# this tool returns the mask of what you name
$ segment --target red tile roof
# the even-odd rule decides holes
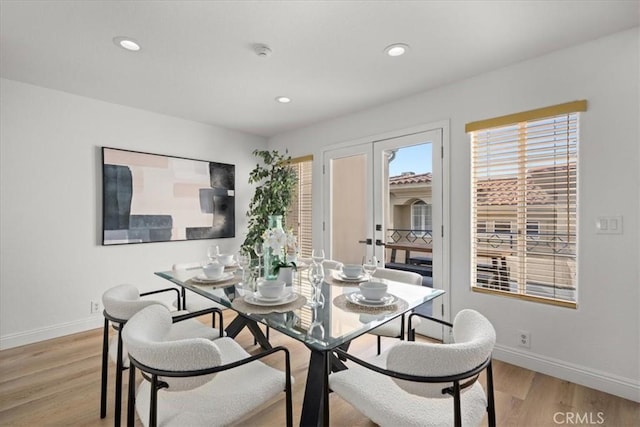
[[[517,179],[499,179],[495,180],[486,180],[477,182],[477,196],[478,204],[482,206],[493,205],[516,205],[518,200]],[[537,205],[551,203],[551,199],[546,191],[539,186],[534,184],[528,183],[526,189],[527,204],[532,205]]]
[[[389,178],[389,185],[412,184],[424,183],[428,183],[432,181],[432,173],[415,174],[409,173],[404,173],[403,175],[394,176]]]

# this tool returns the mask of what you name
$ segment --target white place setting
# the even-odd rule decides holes
[[[271,306],[287,304],[293,302],[298,298],[298,294],[294,292],[291,287],[286,287],[285,281],[275,280],[263,280],[258,283],[256,292],[245,292],[244,301],[249,304],[261,306]]]

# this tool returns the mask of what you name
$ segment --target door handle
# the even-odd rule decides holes
[[[380,239],[377,239],[375,244],[378,246],[385,246],[385,242],[384,244]]]
[[[373,242],[371,238],[367,238],[366,240],[361,240],[357,242],[363,244],[372,245],[373,243]]]

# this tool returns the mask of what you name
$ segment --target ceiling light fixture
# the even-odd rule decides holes
[[[289,97],[283,96],[279,96],[275,98],[276,101],[283,104],[286,104],[291,102],[291,100]]]
[[[120,47],[129,51],[139,51],[141,48],[139,44],[134,40],[130,38],[126,37],[119,36],[114,38],[113,41],[116,45]]]
[[[409,46],[406,44],[401,43],[397,43],[386,47],[384,51],[388,56],[395,57],[400,56],[404,54],[409,50]]]

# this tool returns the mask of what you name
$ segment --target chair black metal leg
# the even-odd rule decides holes
[[[462,427],[462,421],[460,395],[460,385],[459,381],[454,381],[453,386],[453,391],[454,413],[454,423],[455,427]]]
[[[101,393],[100,414],[100,418],[105,418],[107,410],[107,390],[108,368],[108,361],[109,321],[105,317],[103,335],[102,358],[101,381]]]
[[[380,355],[381,353],[381,336],[378,335],[377,338],[377,355]]]
[[[495,403],[494,398],[493,378],[492,371],[492,365],[491,360],[488,365],[486,371],[487,391],[488,407],[487,405],[488,419],[488,423],[489,427],[495,427],[496,425]]]
[[[135,375],[136,369],[134,365],[130,364],[129,380],[128,387],[128,392],[127,415],[127,427],[134,427],[135,421]]]
[[[149,423],[150,427],[157,427],[157,405],[158,383],[158,378],[156,374],[152,375],[151,387],[150,410],[149,419]]]
[[[123,347],[122,338],[121,334],[123,325],[120,325],[118,331],[117,357],[116,378],[115,400],[114,421],[114,427],[120,427],[121,423],[122,378],[123,366]]]
[[[286,374],[285,383],[286,405],[286,423],[287,427],[293,427],[293,416],[292,393],[291,376],[290,355],[287,349],[285,352],[285,376]]]

